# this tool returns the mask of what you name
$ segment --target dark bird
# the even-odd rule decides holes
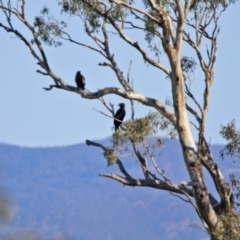
[[[85,84],[86,82],[84,77],[81,73],[80,71],[77,71],[75,78],[75,80],[77,87],[82,89],[83,91],[85,88]]]
[[[124,118],[126,114],[125,108],[125,104],[123,103],[121,103],[117,106],[121,106],[120,107],[117,111],[114,116],[114,120],[115,132],[118,128],[119,129],[120,124],[121,125]],[[121,121],[118,121],[119,120]]]

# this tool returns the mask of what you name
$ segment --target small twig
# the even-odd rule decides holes
[[[132,65],[132,61],[131,59],[129,66],[127,77],[128,83],[130,83],[130,73]]]
[[[94,108],[92,109],[102,114],[107,117],[111,118],[118,121],[118,122],[122,122],[122,123],[124,122],[118,119],[108,115],[101,111],[97,110]]]
[[[80,46],[84,47],[99,53],[100,54],[104,57],[106,58],[106,55],[101,51],[89,45],[87,45],[83,43],[78,42],[72,39],[70,35],[68,33],[64,32],[61,32],[67,36],[67,38],[66,38],[61,35],[60,37],[63,39],[76,44]],[[96,38],[95,41],[96,43]]]
[[[46,76],[49,76],[49,74],[45,72],[43,72],[40,70],[36,70],[36,72]]]
[[[115,113],[114,104],[113,105],[110,101],[109,104],[113,112],[114,113]]]
[[[190,201],[185,199],[182,197],[174,193],[170,192],[170,194],[181,199],[183,201],[189,203]]]
[[[199,210],[197,205],[193,202],[190,195],[184,190],[183,189],[182,194],[183,194],[189,199],[187,200],[172,192],[169,193],[179,198],[185,202],[187,202],[191,204],[194,208],[196,212],[201,220],[203,224],[203,225],[207,227],[206,223],[204,221],[204,219],[203,219],[201,214]]]
[[[113,66],[111,64],[105,62],[97,64],[100,66],[105,66],[109,67],[113,69]]]
[[[192,98],[192,99],[194,102],[198,107],[202,114],[202,109],[200,105],[194,96],[191,92],[186,83],[185,82],[185,86],[186,90],[185,91],[187,95],[191,98]]]
[[[22,5],[21,6],[22,14],[21,12],[22,18],[25,18],[25,6],[26,8],[25,4],[25,0],[22,0]]]
[[[190,224],[189,226],[199,229],[208,234],[207,230],[197,224],[193,223],[194,224]]]
[[[106,102],[104,98],[105,97],[100,97],[99,99],[108,110],[114,117],[114,110],[111,104],[110,102],[110,108],[109,106]]]
[[[195,117],[199,124],[201,124],[202,120],[199,116],[197,112],[194,110],[186,103],[185,105],[187,110],[194,116],[195,116]]]
[[[196,124],[194,124],[191,120],[190,123],[197,129],[195,130],[199,130],[199,126],[198,128]]]
[[[164,180],[170,183],[171,183],[171,182],[159,168],[156,163],[155,160],[152,155],[149,155],[150,159],[151,159],[153,164],[155,168],[159,174],[159,175],[163,177]]]
[[[94,142],[89,140],[86,140],[86,144],[89,146],[94,146],[102,148],[104,151],[107,151],[107,148],[101,144],[99,143]]]
[[[134,177],[133,179],[129,173],[128,173],[124,167],[124,166],[121,161],[118,157],[116,157],[117,159],[116,163],[118,166],[120,170],[124,175],[126,178],[126,180],[131,181],[135,180],[134,179]],[[94,146],[99,147],[105,151],[109,150],[104,146],[101,144],[88,140],[86,140],[86,144],[89,146]],[[99,174],[100,176],[104,176],[104,174]],[[122,178],[121,176],[118,177]]]
[[[131,113],[132,111],[131,119],[134,120],[135,111],[134,110],[134,104],[133,100],[130,100],[131,106]],[[132,65],[132,61],[131,59],[129,66],[127,77],[128,84],[130,84],[130,73]],[[131,86],[133,90],[133,85],[132,83]],[[133,79],[132,82],[133,83]]]
[[[139,150],[136,143],[132,141],[131,142],[132,146],[136,156],[139,164],[142,168],[144,175],[146,179],[149,179],[148,173],[147,160],[144,156],[143,157]]]
[[[54,88],[55,88],[61,89],[61,86],[57,85],[51,85],[47,88],[48,87],[43,87],[44,90],[48,91],[53,89]]]

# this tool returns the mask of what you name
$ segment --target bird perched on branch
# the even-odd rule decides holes
[[[85,84],[86,82],[84,77],[81,73],[80,71],[77,71],[75,78],[75,80],[77,87],[82,89],[83,91],[85,88]]]
[[[117,106],[121,106],[120,107],[117,111],[114,116],[114,120],[115,132],[118,128],[119,129],[120,124],[121,125],[124,118],[126,114],[125,108],[125,104],[123,103],[121,103]]]

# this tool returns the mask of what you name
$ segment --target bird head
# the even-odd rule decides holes
[[[121,106],[119,107],[124,108],[125,106],[125,104],[123,103],[121,103],[117,106]]]
[[[79,75],[82,73],[79,71],[78,70],[76,74]]]

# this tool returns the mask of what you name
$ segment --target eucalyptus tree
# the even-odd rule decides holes
[[[213,82],[217,53],[217,40],[220,32],[219,23],[220,16],[235,0],[138,0],[58,0],[60,11],[65,14],[81,19],[83,32],[93,41],[95,45],[91,45],[78,39],[74,39],[68,29],[66,23],[60,19],[55,19],[47,7],[43,8],[40,15],[35,17],[33,24],[28,20],[25,15],[27,0],[9,1],[0,0],[0,7],[5,20],[0,22],[1,29],[18,37],[27,47],[39,66],[38,73],[51,78],[54,82],[44,89],[48,91],[54,88],[76,93],[86,99],[97,99],[101,101],[114,119],[114,106],[105,101],[104,96],[114,94],[129,100],[132,107],[132,118],[122,124],[120,129],[115,132],[112,137],[112,147],[108,148],[96,142],[85,140],[88,145],[99,147],[103,149],[105,157],[109,166],[115,164],[119,167],[120,174],[114,173],[101,175],[129,186],[147,187],[169,191],[182,197],[192,205],[202,222],[205,230],[211,239],[239,239],[239,218],[235,208],[234,193],[230,185],[226,183],[222,173],[215,161],[205,137],[206,133],[205,129],[209,107],[209,99]],[[106,87],[93,92],[69,85],[52,69],[43,45],[60,46],[63,41],[67,41],[77,46],[81,46],[100,55],[103,60],[99,65],[107,67],[115,73],[117,81],[122,87]],[[164,74],[169,79],[172,99],[165,102],[135,91],[129,76],[131,65],[126,76],[120,68],[112,50],[109,38],[110,33],[112,38],[119,38],[133,48],[146,63]],[[165,141],[159,137],[159,131],[166,131],[171,137],[177,135],[181,146],[183,158],[191,181],[177,184],[167,177],[157,164],[155,152]],[[234,154],[238,149],[238,133],[233,122],[227,126],[222,126],[221,133],[228,140],[228,144],[221,154],[229,153]],[[143,179],[137,179],[129,173],[122,160],[124,153],[136,160],[143,172]],[[202,98],[198,100],[191,87],[191,75],[198,63],[203,74],[196,77],[203,82]],[[153,110],[146,117],[134,119],[134,102],[139,102]],[[216,200],[208,191],[208,186],[204,180],[203,167],[208,171],[215,185],[220,201]],[[32,36],[30,40],[15,26],[16,20],[20,22],[28,29]],[[198,134],[197,145],[194,139],[190,124],[193,125]],[[184,54],[183,47],[189,48],[188,55]],[[154,171],[149,168],[149,163],[155,167]],[[189,115],[194,118],[194,122],[190,122]],[[130,59],[126,53],[126,60]],[[137,39],[133,33],[137,33]]]

